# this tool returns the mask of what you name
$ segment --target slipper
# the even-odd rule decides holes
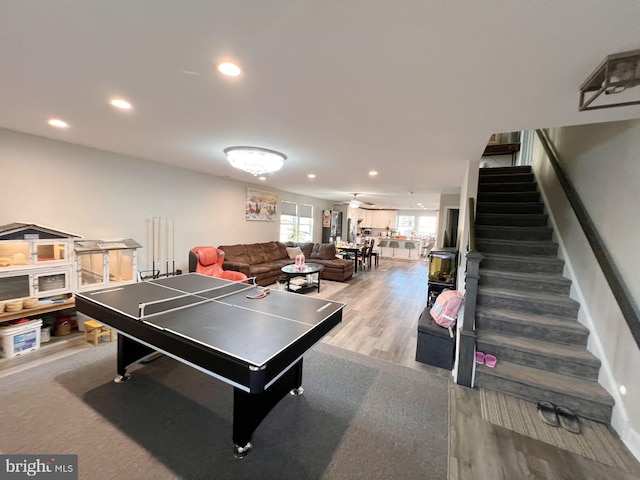
[[[551,402],[538,402],[537,407],[538,413],[543,422],[554,427],[559,427],[560,423],[558,416],[556,407]]]
[[[482,352],[477,351],[475,354],[475,357],[476,363],[480,364],[484,364],[485,362],[485,354]]]
[[[494,356],[490,354],[486,354],[485,357],[485,365],[490,368],[494,368],[496,366],[497,362],[497,358]]]
[[[556,412],[560,425],[566,430],[572,433],[579,434],[581,433],[580,423],[578,417],[570,410],[564,407],[557,407]]]

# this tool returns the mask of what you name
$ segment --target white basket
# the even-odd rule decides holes
[[[34,351],[40,348],[40,330],[42,323],[42,319],[36,319],[21,324],[4,327],[0,327],[0,356],[10,358],[30,352]]]

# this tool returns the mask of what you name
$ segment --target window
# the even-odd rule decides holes
[[[313,206],[304,204],[298,204],[291,202],[281,201],[281,208],[280,231],[280,242],[292,241],[309,242],[312,240],[313,225]]]
[[[398,215],[397,225],[398,233],[404,236],[411,237],[415,229],[415,216],[411,215]]]
[[[437,216],[418,216],[418,235],[423,238],[430,237],[435,239],[437,227]]]

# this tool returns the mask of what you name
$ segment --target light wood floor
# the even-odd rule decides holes
[[[493,480],[498,479],[590,479],[640,479],[640,463],[634,475],[492,424],[482,418],[479,391],[458,386],[450,379],[449,394],[450,417],[449,460],[449,476],[450,480],[467,479]],[[360,272],[348,281],[349,287],[338,292],[330,298],[347,304],[341,325],[329,334],[323,341],[332,345],[450,378],[449,371],[415,362],[418,317],[426,304],[426,289],[428,270],[426,262],[412,262],[382,258],[377,268]],[[623,449],[627,449],[612,430],[610,441]]]

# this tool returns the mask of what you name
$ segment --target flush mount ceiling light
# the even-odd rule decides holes
[[[132,107],[131,103],[124,99],[120,98],[115,98],[110,101],[111,105],[119,109],[128,110],[132,108]]]
[[[226,61],[219,64],[217,68],[223,74],[227,76],[235,77],[240,75],[241,71],[240,67],[236,64],[230,61]]]
[[[274,172],[280,169],[283,165],[287,157],[283,154],[279,152],[259,147],[248,147],[236,146],[223,149],[228,160],[233,167],[243,170],[256,176]]]
[[[623,53],[608,55],[604,60],[580,87],[580,111],[599,109],[640,104],[640,89],[628,91],[640,84],[640,49]],[[588,98],[584,99],[587,93],[593,94]]]
[[[69,126],[65,121],[55,118],[53,118],[48,120],[48,124],[51,126],[58,128],[68,128]]]

